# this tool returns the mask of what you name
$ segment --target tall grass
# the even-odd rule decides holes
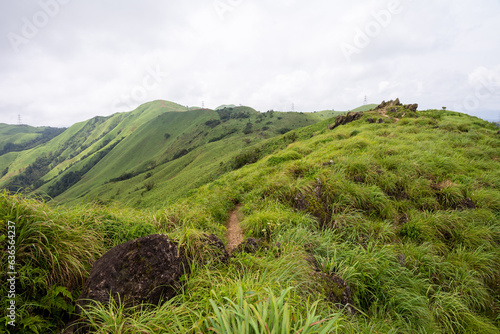
[[[41,332],[53,329],[69,318],[70,313],[74,308],[73,301],[78,295],[78,291],[87,275],[91,264],[101,255],[103,251],[101,239],[99,235],[83,226],[67,220],[61,215],[55,212],[42,202],[34,199],[26,199],[21,196],[2,192],[0,198],[1,234],[6,235],[8,221],[15,222],[16,230],[15,244],[16,248],[16,292],[18,311],[19,327]],[[6,265],[6,252],[2,252],[2,263]],[[6,272],[5,267],[2,271],[2,281],[6,280]],[[7,300],[3,299],[1,303],[4,307]],[[6,286],[2,284],[2,290],[6,291]]]

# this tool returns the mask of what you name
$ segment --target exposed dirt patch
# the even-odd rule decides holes
[[[242,205],[237,205],[235,209],[231,212],[229,220],[227,226],[227,230],[226,237],[228,241],[227,247],[230,254],[239,244],[243,243],[243,233],[239,223],[238,212],[241,206]]]

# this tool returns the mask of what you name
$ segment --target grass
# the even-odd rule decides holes
[[[93,202],[70,207],[55,207],[18,195],[3,194],[2,199],[10,209],[2,212],[2,219],[23,221],[24,217],[38,217],[29,222],[42,222],[54,232],[29,227],[30,234],[61,249],[29,254],[38,262],[20,262],[27,278],[38,270],[45,279],[37,292],[25,292],[22,300],[48,305],[44,312],[41,308],[24,311],[24,319],[35,319],[41,313],[45,325],[26,327],[28,331],[62,328],[60,319],[68,319],[85,275],[94,259],[114,245],[149,233],[165,233],[180,242],[191,256],[191,270],[180,294],[159,306],[144,305],[128,309],[115,302],[90,307],[83,313],[93,333],[207,332],[226,333],[234,332],[263,333],[277,332],[404,333],[498,333],[500,325],[500,171],[498,130],[490,124],[469,116],[447,111],[425,111],[398,121],[387,119],[385,123],[369,123],[365,119],[381,117],[369,111],[358,121],[328,131],[329,119],[261,143],[261,154],[256,162],[225,174],[167,205],[138,210],[118,204],[100,205]],[[241,203],[242,225],[246,237],[263,238],[263,246],[254,254],[238,253],[222,263],[204,241],[205,235],[213,233],[223,240],[228,213]],[[324,277],[338,277],[349,287],[352,312],[341,302],[328,299],[333,294],[342,295],[346,290]],[[70,268],[53,266],[54,259],[70,262]],[[87,254],[89,242],[94,246],[91,258]],[[63,245],[72,241],[76,253]],[[466,205],[474,202],[475,209]]]

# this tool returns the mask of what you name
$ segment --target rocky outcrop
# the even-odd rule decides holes
[[[403,105],[400,101],[398,97],[396,100],[384,101],[375,108],[375,110],[377,110],[380,112],[387,111],[391,112],[395,112],[398,110],[397,106],[401,106],[407,111],[412,112],[416,112],[418,107],[418,104],[409,104]]]
[[[336,275],[329,275],[322,273],[318,274],[323,278],[324,284],[326,290],[327,300],[332,303],[337,305],[344,309],[351,314],[356,314],[356,309],[352,306],[354,305],[351,290],[347,283],[340,277]]]
[[[407,109],[412,112],[416,112],[418,107],[418,104],[414,103],[416,104],[409,104],[402,106],[406,109]]]
[[[328,126],[328,129],[332,130],[341,125],[344,125],[357,120],[361,118],[363,116],[363,112],[348,112],[348,113],[344,115],[340,115],[335,118],[335,123]]]

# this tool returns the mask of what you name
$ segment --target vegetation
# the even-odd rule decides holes
[[[167,205],[157,194],[161,171],[155,167],[142,188],[150,191],[134,196],[146,199],[151,194],[157,202],[146,201],[149,208],[135,209],[117,202],[103,203],[89,202],[71,206],[54,206],[19,194],[1,193],[2,235],[6,235],[7,221],[16,221],[17,266],[19,275],[19,323],[25,332],[50,332],[62,327],[75,309],[75,303],[93,261],[116,244],[152,233],[165,233],[179,242],[189,255],[192,269],[180,294],[157,307],[144,305],[126,309],[117,301],[88,308],[83,313],[93,333],[267,333],[272,332],[337,333],[499,333],[500,323],[500,139],[497,126],[473,117],[445,110],[431,110],[412,113],[397,109],[392,115],[368,111],[358,120],[329,130],[332,119],[295,129],[281,136],[265,139],[239,152],[234,160],[220,166],[221,175]],[[241,204],[241,225],[246,237],[261,238],[265,244],[254,254],[234,253],[227,264],[218,262],[203,246],[201,235],[212,232],[224,240],[226,220],[237,203]],[[230,118],[225,122],[241,122],[241,130],[248,122]],[[196,149],[174,161],[185,161]],[[178,134],[168,129],[172,141]],[[382,119],[383,123],[367,122],[371,119]],[[164,129],[157,135],[164,141]]]
[[[65,128],[55,128],[49,127],[39,128],[35,128],[23,125],[19,125],[15,127],[0,124],[0,134],[6,137],[4,144],[0,140],[0,156],[12,152],[17,152],[30,149],[47,142],[53,138],[64,132]]]
[[[302,115],[295,113],[279,113],[281,120],[265,125],[257,122],[268,117],[248,107],[230,107],[216,111],[197,109],[186,111],[186,107],[163,101],[156,101],[146,104],[129,113],[122,113],[107,117],[97,117],[85,122],[76,124],[52,140],[31,150],[0,156],[0,186],[15,192],[20,190],[45,196],[53,202],[62,203],[81,203],[87,200],[118,201],[139,207],[161,206],[185,196],[187,192],[213,180],[228,170],[228,165],[242,149],[257,145],[278,135],[281,128],[295,129],[318,122],[320,118],[315,114]],[[145,193],[140,191],[146,173],[151,173],[151,179],[158,186]],[[157,204],[157,198],[161,198],[166,202]],[[105,152],[99,159],[95,158]]]

